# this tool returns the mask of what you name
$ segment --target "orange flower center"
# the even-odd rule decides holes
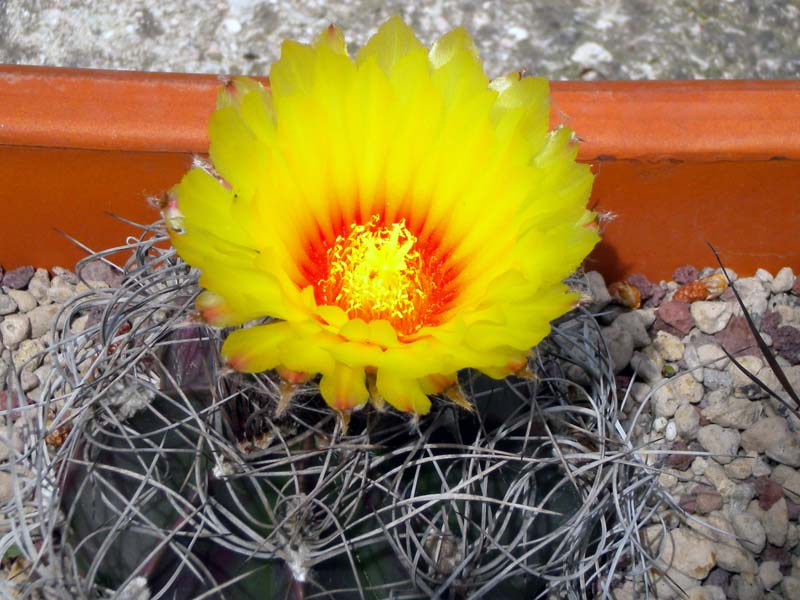
[[[386,225],[380,224],[380,218],[376,215],[366,224],[352,224],[347,236],[339,235],[327,252],[328,276],[318,282],[323,302],[340,306],[350,318],[360,318],[366,321],[383,319],[389,321],[398,333],[407,334],[414,333],[425,325],[431,309],[431,298],[436,287],[418,247],[418,240],[408,229],[404,220]]]

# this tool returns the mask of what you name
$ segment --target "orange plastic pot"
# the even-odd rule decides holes
[[[714,244],[730,267],[745,274],[761,267],[800,266],[800,82],[792,81],[553,82],[552,122],[571,126],[583,141],[578,158],[591,163],[597,175],[591,204],[615,217],[606,223],[604,240],[588,260],[587,267],[600,270],[611,280],[639,271],[654,279],[668,278],[674,268],[685,263],[708,265],[714,262],[706,242]],[[61,229],[96,250],[117,245],[134,230],[108,216],[109,212],[146,224],[159,217],[144,198],[173,186],[190,164],[191,156],[207,150],[206,126],[221,79],[211,76],[0,66],[0,259],[6,268],[24,264],[69,266],[83,254],[55,230]]]

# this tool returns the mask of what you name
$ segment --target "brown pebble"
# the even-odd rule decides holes
[[[695,457],[690,454],[669,454],[666,461],[668,466],[680,471],[685,471],[689,469]],[[686,443],[682,440],[676,440],[673,444],[671,449],[677,451],[683,452],[688,450]]]
[[[744,316],[736,316],[731,318],[727,326],[721,331],[715,334],[714,337],[719,344],[730,353],[735,355],[744,351],[756,355],[760,354],[755,340]]]
[[[670,300],[662,303],[657,310],[656,314],[659,319],[672,328],[672,332],[678,337],[682,337],[691,331],[694,326],[694,321],[688,303],[674,300]]]
[[[705,485],[697,485],[693,490],[693,494],[696,499],[696,512],[700,514],[708,514],[714,511],[722,508],[723,502],[720,493],[713,487]]]
[[[755,490],[759,500],[759,505],[762,510],[767,510],[785,495],[781,485],[765,476],[762,476],[755,479],[754,484]]]
[[[788,575],[791,570],[792,563],[791,556],[784,548],[777,547],[772,545],[768,545],[760,556],[761,562],[774,561],[779,563],[781,572],[785,575]]]
[[[697,501],[696,497],[690,494],[690,495],[682,495],[679,501],[679,506],[685,511],[690,514],[694,514],[697,509]]]

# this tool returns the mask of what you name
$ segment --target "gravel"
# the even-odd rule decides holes
[[[795,598],[800,590],[800,470],[800,418],[794,414],[797,407],[761,354],[731,290],[720,290],[716,299],[697,296],[699,282],[719,271],[685,266],[675,271],[675,280],[653,284],[635,275],[627,281],[646,289],[655,309],[655,322],[645,327],[651,342],[636,349],[628,366],[618,372],[619,379],[636,375],[625,409],[630,416],[643,409],[652,418],[643,420],[636,443],[662,453],[659,483],[675,503],[660,514],[676,543],[671,551],[704,568],[700,572],[667,564],[660,566],[664,577],[655,584],[656,599],[684,597],[677,586],[690,598]],[[775,275],[761,269],[755,276],[738,278],[729,273],[792,386],[800,392],[800,353],[793,344],[800,336],[800,286],[791,268],[780,269]],[[625,332],[638,337],[633,318],[619,316],[604,327],[621,339]],[[733,354],[740,364],[779,394],[783,403],[767,395],[726,356],[723,347]],[[711,550],[684,532],[689,530],[712,543]],[[640,368],[646,359],[661,372]],[[627,587],[618,590],[623,598]]]
[[[800,420],[784,405],[767,396],[723,354],[721,343],[736,349],[736,359],[771,387],[779,390],[777,379],[735,316],[735,299],[727,292],[716,299],[685,302],[672,299],[682,287],[677,281],[654,283],[633,279],[648,290],[653,307],[628,311],[608,310],[611,299],[601,276],[591,272],[587,306],[606,315],[602,335],[612,350],[619,379],[630,383],[630,396],[625,405],[625,418],[644,412],[634,445],[662,451],[651,455],[647,461],[661,472],[658,482],[675,503],[658,516],[668,525],[669,540],[659,566],[664,576],[655,583],[655,597],[659,600],[681,597],[674,585],[680,585],[690,598],[751,597],[789,598],[800,582],[800,436]],[[74,274],[63,269],[27,269],[6,272],[15,284],[27,276],[27,285],[19,289],[0,285],[0,297],[12,299],[16,310],[0,317],[0,334],[6,349],[0,357],[0,394],[6,387],[11,366],[18,368],[23,389],[33,399],[50,373],[49,363],[41,358],[48,345],[51,328],[63,301],[87,288]],[[751,296],[751,303],[767,306],[757,322],[766,333],[784,327],[795,331],[800,323],[800,289],[783,268],[775,278],[766,273],[738,280]],[[80,275],[103,286],[115,283],[113,271],[97,265]],[[792,354],[777,357],[791,383],[800,384],[800,364],[793,364]],[[706,315],[711,321],[726,313],[730,320],[721,328],[707,326]],[[78,314],[68,327],[79,332],[90,316]],[[649,543],[660,527],[643,529],[643,539]],[[691,280],[691,271],[686,268],[681,276]],[[783,398],[791,407],[793,402],[784,391]]]

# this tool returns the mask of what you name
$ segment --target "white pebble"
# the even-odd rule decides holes
[[[764,283],[769,283],[773,281],[773,275],[768,271],[762,268],[758,268],[755,274],[755,277]]]
[[[671,420],[666,424],[665,435],[665,439],[668,441],[674,441],[677,437],[677,427],[675,421]]]
[[[784,267],[778,271],[771,283],[771,290],[774,294],[788,292],[793,287],[795,280],[795,275],[791,267]]]
[[[228,18],[223,21],[223,25],[228,32],[232,34],[236,34],[240,32],[242,27],[241,23],[237,20],[232,18]]]
[[[593,66],[602,63],[611,62],[613,57],[607,49],[600,45],[594,42],[587,42],[577,47],[571,56],[571,60],[582,65]]]
[[[700,362],[703,366],[715,369],[725,369],[730,363],[730,361],[721,347],[715,344],[702,344],[697,349],[697,355]]]
[[[653,431],[659,433],[664,432],[667,426],[667,420],[663,417],[657,417],[653,422]]]
[[[698,301],[691,304],[690,309],[691,314],[696,326],[701,331],[708,334],[713,334],[723,330],[730,320],[732,313],[731,305],[725,302],[702,301]]]
[[[30,321],[26,315],[18,314],[6,316],[0,324],[0,335],[5,346],[13,349],[30,336]]]

